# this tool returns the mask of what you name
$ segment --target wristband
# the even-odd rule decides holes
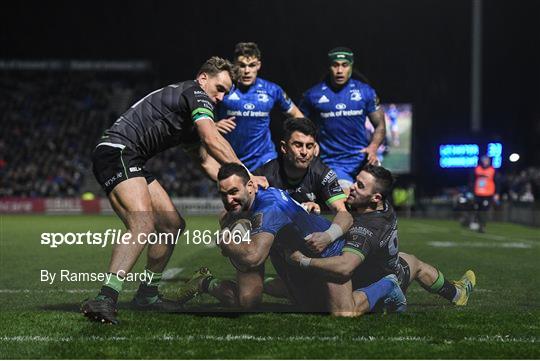
[[[334,223],[330,224],[332,225],[323,233],[327,233],[330,237],[332,242],[334,241],[343,235],[343,231],[340,226]]]
[[[307,257],[302,257],[300,260],[300,267],[303,268],[308,268],[310,265],[312,259]]]

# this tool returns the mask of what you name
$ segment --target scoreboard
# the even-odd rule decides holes
[[[491,158],[491,163],[494,168],[500,168],[502,164],[503,148],[502,143],[496,142],[490,142],[486,144],[471,143],[467,144],[443,144],[439,146],[439,166],[442,168],[472,168],[476,167],[481,156],[485,154]]]

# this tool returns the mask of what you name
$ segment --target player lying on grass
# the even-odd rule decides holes
[[[317,131],[315,125],[308,118],[289,118],[284,122],[282,139],[280,143],[280,156],[257,169],[253,173],[260,176],[265,176],[270,186],[285,190],[295,200],[300,203],[310,212],[320,213],[321,211],[330,210],[345,220],[349,218],[346,228],[348,229],[353,221],[346,208],[345,203],[346,196],[338,182],[336,173],[325,164],[316,155],[316,137]],[[270,279],[265,279],[265,292],[271,295],[284,293],[283,282],[275,282]],[[307,241],[308,248],[318,242],[330,243],[330,231],[312,235]]]
[[[303,239],[309,234],[327,231],[331,225],[330,221],[314,214],[310,214],[284,191],[275,188],[257,189],[242,166],[232,163],[223,166],[218,173],[218,186],[227,214],[223,219],[226,224],[232,223],[227,218],[235,219],[249,217],[252,225],[249,241],[238,244],[223,241],[219,243],[224,255],[228,257],[237,270],[236,282],[228,281],[220,281],[204,271],[199,271],[179,293],[179,300],[183,303],[190,299],[198,292],[208,292],[229,306],[236,306],[246,310],[253,309],[260,304],[262,298],[265,261],[269,256],[277,272],[284,281],[293,300],[305,311],[330,312],[337,315],[350,316],[359,315],[373,309],[378,300],[382,299],[397,308],[405,306],[405,299],[399,287],[395,276],[382,277],[369,286],[353,292],[351,282],[337,283],[323,281],[309,272],[297,269],[286,262],[285,249],[302,249],[306,254],[310,252]],[[344,241],[340,239],[331,243],[322,251],[321,256],[332,256]],[[341,218],[338,213],[333,224],[342,229]]]
[[[468,270],[458,282],[449,282],[439,270],[411,255],[399,251],[397,220],[394,210],[386,199],[391,190],[393,182],[393,176],[388,170],[379,166],[368,165],[356,176],[356,182],[351,186],[347,204],[353,211],[354,222],[345,237],[346,242],[343,247],[341,255],[324,258],[313,258],[306,256],[300,251],[294,252],[290,258],[293,263],[300,267],[320,272],[333,280],[345,280],[352,279],[354,288],[365,286],[387,274],[396,274],[402,288],[405,293],[411,281],[415,280],[425,289],[431,293],[435,293],[459,306],[466,305],[469,297],[476,283],[474,271]],[[319,251],[326,247],[325,242],[316,245]]]
[[[125,224],[129,238],[114,246],[108,270],[110,276],[95,298],[83,302],[81,312],[92,321],[117,324],[117,298],[122,289],[124,276],[130,272],[146,245],[147,236],[153,232],[174,234],[185,229],[185,221],[177,211],[170,198],[154,176],[143,168],[146,161],[162,151],[177,145],[188,147],[199,146],[203,154],[217,162],[239,161],[229,144],[218,131],[214,122],[214,107],[232,87],[233,68],[231,63],[218,57],[213,57],[202,65],[195,79],[166,86],[151,93],[136,103],[128,110],[106,131],[92,154],[93,170],[96,178],[106,192],[112,207]],[[173,241],[148,245],[146,273],[150,275],[151,282],[141,284],[132,302],[135,307],[143,310],[176,311],[181,309],[177,303],[163,298],[157,293],[161,275],[175,247]],[[211,177],[215,177],[215,168],[203,167]]]

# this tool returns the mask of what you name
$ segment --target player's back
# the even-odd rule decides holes
[[[209,97],[195,81],[187,81],[169,85],[150,93],[130,107],[111,127],[104,132],[101,142],[111,142],[123,144],[129,147],[140,155],[147,159],[166,149],[180,144],[187,145],[198,143],[199,139],[197,132],[193,124],[193,114],[198,112],[212,119],[214,107]]]
[[[354,221],[346,236],[347,241],[344,247],[344,251],[352,248],[352,252],[359,252],[363,254],[364,260],[360,266],[354,271],[353,282],[356,287],[368,285],[387,275],[392,273],[397,274],[401,271],[399,268],[399,244],[397,228],[397,217],[391,205],[385,203],[385,209],[382,210],[354,216]]]

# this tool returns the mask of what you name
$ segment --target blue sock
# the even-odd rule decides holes
[[[357,291],[361,291],[365,293],[368,299],[369,306],[371,311],[372,311],[376,303],[390,292],[394,286],[393,282],[387,279],[383,278],[378,281],[366,287],[358,289]]]

